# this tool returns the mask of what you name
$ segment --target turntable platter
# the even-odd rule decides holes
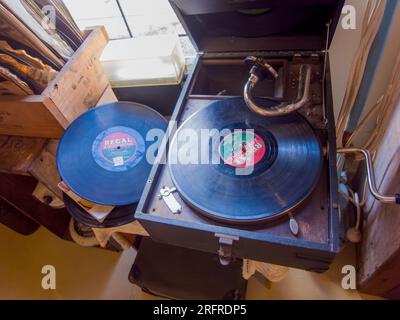
[[[275,219],[294,209],[312,192],[320,175],[322,164],[322,155],[319,141],[310,125],[302,116],[296,113],[276,118],[262,117],[250,111],[242,98],[232,98],[215,102],[194,114],[181,125],[174,135],[169,148],[168,164],[171,176],[177,190],[186,203],[198,212],[213,219],[234,223],[251,223]]]

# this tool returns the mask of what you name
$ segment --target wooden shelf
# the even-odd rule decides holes
[[[7,135],[48,138],[56,139],[60,138],[65,128],[78,116],[91,107],[97,104],[98,100],[105,92],[109,86],[109,82],[100,63],[100,57],[102,52],[109,40],[105,27],[97,27],[89,30],[83,43],[48,86],[40,95],[18,96],[0,96],[0,135]]]

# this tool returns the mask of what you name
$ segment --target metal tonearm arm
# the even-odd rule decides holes
[[[257,105],[253,96],[253,90],[258,83],[264,80],[269,72],[275,78],[279,77],[277,71],[270,65],[261,58],[257,58],[252,56],[246,58],[246,62],[251,64],[250,76],[244,88],[244,99],[248,107],[253,111],[263,116],[271,116],[269,117],[281,116],[295,111],[306,105],[310,99],[309,95],[310,91],[311,73],[311,65],[301,65],[300,70],[297,102],[291,103],[284,102],[272,108],[266,109]]]
[[[340,148],[336,150],[338,153],[349,154],[349,153],[353,154],[355,153],[362,154],[366,162],[367,176],[368,184],[371,194],[379,201],[383,203],[392,204],[400,204],[400,193],[393,196],[387,196],[380,194],[376,187],[376,183],[374,171],[372,163],[372,158],[370,153],[368,150],[360,148]]]

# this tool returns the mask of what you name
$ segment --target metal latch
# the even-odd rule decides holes
[[[218,254],[221,265],[225,266],[229,265],[232,260],[232,255],[233,245],[234,241],[238,241],[239,237],[229,235],[221,234],[215,234],[216,237],[219,238],[219,247]]]
[[[170,188],[165,186],[160,189],[160,191],[159,196],[158,194],[159,199],[163,199],[170,211],[174,214],[178,214],[181,212],[182,208],[181,206],[172,193],[176,191],[175,187]]]

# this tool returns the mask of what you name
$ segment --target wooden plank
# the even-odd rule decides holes
[[[111,89],[111,85],[109,85],[105,90],[100,98],[97,103],[97,106],[101,105],[118,101],[118,100],[112,88]]]
[[[28,170],[29,173],[45,186],[59,198],[62,199],[62,192],[57,186],[61,180],[57,170],[56,159],[55,155],[52,154],[45,148],[40,155],[40,156],[35,159]]]
[[[49,85],[41,95],[49,99],[44,99],[44,104],[65,129],[76,117],[77,117],[91,107],[95,106],[100,97],[109,85],[107,77],[103,71],[100,61],[101,54],[109,39],[104,27],[99,27],[92,30],[83,43],[70,60],[65,65],[58,75]],[[64,116],[60,118],[60,113]]]
[[[57,147],[59,142],[59,140],[53,139],[47,141],[46,148],[47,151],[54,156],[56,156]]]
[[[371,294],[395,297],[400,299],[400,291],[394,289],[400,287],[400,274],[398,271],[400,267],[400,205],[384,205],[374,199],[370,196],[367,203],[368,213],[368,217],[364,227],[363,241],[360,248],[358,280],[360,290]],[[379,146],[375,160],[375,167],[377,184],[381,193],[386,194],[393,194],[400,193],[400,128],[398,125],[400,122],[400,101],[390,114],[391,118],[385,134]]]
[[[63,131],[63,126],[55,120],[51,112],[43,106],[44,98],[39,95],[24,96],[26,97],[16,96],[0,96],[0,134],[5,135],[10,135],[34,137],[56,138],[60,137]]]
[[[5,136],[0,136],[0,172],[18,174],[22,174],[26,175],[28,172],[28,170],[32,163],[40,154],[46,143],[46,139],[34,138],[19,137]]]

